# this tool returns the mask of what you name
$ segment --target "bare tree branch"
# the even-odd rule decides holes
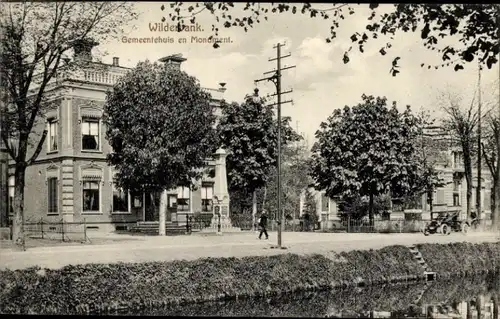
[[[47,135],[47,130],[44,130],[41,138],[39,141],[34,153],[33,153],[31,157],[28,161],[28,166],[32,165],[38,157],[41,151]]]

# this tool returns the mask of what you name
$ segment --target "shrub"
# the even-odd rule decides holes
[[[473,244],[465,243],[452,243],[443,245],[429,244],[422,244],[416,245],[432,271],[437,272],[440,277],[450,277],[458,275],[471,274],[498,270],[500,265],[500,243],[491,243]]]
[[[370,285],[422,278],[423,271],[406,246],[392,246],[377,250],[308,255],[287,254],[238,258],[207,258],[190,261],[102,264],[72,265],[55,270],[32,268],[14,271],[8,270],[0,271],[0,313],[56,314],[105,313],[119,309],[135,309],[158,308],[180,304],[263,296],[267,297],[302,291],[323,290],[338,287],[361,285]],[[435,271],[457,270],[460,266],[482,268],[495,266],[495,259],[500,257],[500,244],[472,245],[468,244],[446,245],[421,245],[422,252]],[[475,262],[469,264],[457,261],[459,251],[464,251],[465,256],[475,258]],[[448,256],[443,261],[440,257],[432,261],[427,256],[443,256]]]

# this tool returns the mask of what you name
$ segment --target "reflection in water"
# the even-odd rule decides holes
[[[427,285],[423,284],[402,284],[311,293],[303,293],[265,299],[234,300],[230,301],[183,305],[161,309],[154,309],[130,312],[128,314],[138,315],[199,316],[255,316],[357,318],[452,318],[475,319],[500,319],[498,314],[499,308],[498,299],[500,295],[500,277],[491,275],[473,278],[460,278],[449,281],[438,281]]]

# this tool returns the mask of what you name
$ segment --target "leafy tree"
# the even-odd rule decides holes
[[[310,229],[310,225],[314,225],[318,222],[319,218],[317,210],[317,205],[316,199],[313,192],[308,188],[306,188],[305,191],[303,211],[304,223],[305,229],[308,230]]]
[[[436,166],[440,160],[440,156],[442,152],[447,150],[449,143],[440,136],[433,136],[425,133],[427,128],[434,127],[435,119],[431,118],[429,112],[422,111],[418,116],[419,129],[418,150],[419,161],[421,164],[419,174],[420,175],[418,188],[426,195],[430,207],[431,217],[432,220],[433,202],[433,194],[437,189],[446,185],[446,184],[440,173],[436,168]]]
[[[160,235],[164,235],[165,224],[166,191],[181,185],[190,186],[194,179],[202,176],[206,158],[214,154],[218,142],[215,127],[215,116],[213,107],[210,103],[210,95],[203,90],[196,79],[182,71],[163,64],[151,63],[148,61],[140,63],[116,84],[113,91],[107,93],[104,121],[107,129],[106,136],[114,151],[108,155],[108,162],[117,168],[117,185],[130,190],[163,191],[160,206]]]
[[[409,106],[403,113],[398,112],[395,101],[391,109],[387,108],[387,99],[383,98],[363,95],[361,103],[351,108],[347,106],[342,109],[336,109],[326,122],[321,123],[320,128],[316,133],[317,141],[313,147],[313,163],[312,174],[317,188],[326,190],[326,196],[333,197],[339,195],[345,198],[350,198],[358,196],[369,196],[369,221],[373,224],[374,210],[374,197],[390,192],[395,198],[415,193],[419,184],[418,170],[419,166],[418,159],[416,155],[416,140],[418,136],[418,123]]]
[[[134,4],[119,2],[114,3],[90,2],[24,2],[3,3],[0,24],[1,44],[0,74],[4,97],[0,112],[3,116],[1,136],[4,145],[15,164],[15,181],[13,239],[17,245],[24,246],[24,198],[25,176],[27,167],[34,164],[42,149],[47,133],[44,129],[43,114],[54,105],[48,101],[55,96],[55,88],[70,77],[73,70],[84,67],[83,62],[70,60],[68,56],[82,40],[90,38],[97,40],[109,40],[119,35],[122,26],[138,17],[132,10]]]
[[[486,135],[486,140],[482,146],[483,153],[487,167],[488,167],[492,177],[491,209],[492,215],[492,223],[494,227],[499,228],[500,220],[500,114],[495,116],[490,114],[488,117],[488,131]]]
[[[247,95],[244,102],[240,105],[233,103],[224,107],[218,126],[222,147],[228,151],[227,162],[227,171],[229,188],[233,190],[240,190],[245,189],[246,193],[252,194],[253,218],[255,218],[257,211],[257,190],[265,186],[269,179],[270,169],[277,164],[277,122],[274,118],[274,112],[272,106],[265,105],[266,100],[258,96],[257,89],[254,95]],[[297,140],[299,137],[289,125],[290,117],[282,117],[282,145],[286,145],[289,141]]]
[[[422,40],[422,46],[441,55],[443,62],[442,67],[453,67],[457,71],[464,68],[464,64],[473,61],[475,57],[490,68],[498,62],[499,44],[500,6],[495,4],[394,4],[386,10],[375,3],[370,3],[371,14],[366,17],[366,24],[350,37],[353,45],[343,56],[344,64],[349,62],[349,53],[354,46],[362,53],[369,40],[385,36],[389,38],[385,45],[378,51],[385,56],[392,46],[391,42],[398,32],[419,32]],[[330,34],[326,39],[327,43],[335,39],[345,17],[355,14],[359,8],[347,3],[334,4],[329,8],[319,8],[310,3],[294,4],[279,3],[263,4],[256,2],[248,2],[237,7],[233,2],[210,2],[188,3],[187,9],[184,2],[170,3],[170,9],[161,4],[161,10],[169,10],[168,19],[176,23],[181,27],[196,21],[196,16],[202,14],[210,14],[215,20],[212,26],[212,31],[216,37],[223,28],[241,27],[246,32],[256,24],[267,21],[270,15],[292,13],[330,21]],[[394,76],[399,73],[398,66],[399,57],[394,57],[391,70]],[[433,66],[422,63],[422,67],[430,68]],[[219,43],[215,42],[214,47],[219,47]]]
[[[478,115],[474,103],[474,99],[471,100],[470,106],[464,108],[462,100],[460,96],[454,95],[448,92],[441,101],[443,103],[442,108],[446,113],[447,117],[443,119],[443,126],[445,130],[451,134],[455,141],[460,147],[463,155],[464,173],[467,185],[466,204],[467,216],[472,218],[471,213],[471,203],[473,183],[472,166],[474,154],[477,150],[475,149],[476,137],[476,132],[478,120]]]
[[[341,212],[340,217],[344,219],[348,217],[352,220],[361,220],[369,214],[370,210],[369,201],[369,197],[363,196],[354,196],[343,201],[341,207]],[[382,214],[388,212],[391,207],[391,198],[383,193],[382,195],[376,196],[373,201],[373,210],[374,214]]]
[[[281,203],[284,214],[292,219],[296,218],[300,209],[300,199],[303,192],[312,182],[310,175],[310,167],[308,151],[304,144],[295,143],[284,146],[282,150],[282,168],[281,173],[282,195]],[[277,170],[274,166],[269,173],[269,181],[266,186],[267,192],[267,200],[265,204],[267,211],[275,211],[277,204]]]

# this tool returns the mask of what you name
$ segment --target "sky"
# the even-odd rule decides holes
[[[436,65],[442,64],[440,55],[424,48],[418,33],[401,33],[392,40],[392,47],[384,57],[377,52],[389,38],[380,38],[367,44],[362,55],[354,45],[348,65],[342,62],[343,54],[351,45],[350,37],[354,31],[363,32],[369,13],[368,4],[356,5],[356,13],[343,21],[337,33],[337,38],[330,43],[326,43],[325,38],[329,36],[330,24],[328,20],[290,13],[269,15],[268,21],[263,21],[246,32],[241,28],[232,28],[221,30],[219,37],[230,37],[233,43],[224,43],[217,49],[206,43],[191,43],[191,36],[206,37],[212,35],[211,26],[215,19],[210,14],[202,13],[197,16],[197,22],[203,31],[182,32],[184,33],[151,31],[151,27],[165,16],[168,24],[168,2],[139,2],[135,5],[140,15],[134,27],[124,26],[124,36],[107,43],[101,43],[97,50],[104,53],[103,62],[111,63],[112,57],[119,57],[121,65],[131,67],[144,60],[155,61],[164,56],[180,53],[187,59],[182,65],[183,70],[199,79],[203,87],[217,88],[219,83],[226,82],[225,100],[242,102],[245,95],[253,93],[254,88],[258,87],[261,95],[276,93],[273,83],[260,82],[257,87],[253,81],[264,77],[263,72],[275,70],[276,62],[267,60],[276,57],[276,49],[272,48],[278,42],[286,44],[282,51],[283,55],[290,53],[291,57],[283,59],[283,66],[297,66],[283,72],[283,92],[292,89],[292,93],[283,96],[283,100],[293,99],[293,103],[282,104],[282,115],[292,117],[293,126],[306,136],[309,143],[313,143],[315,133],[322,121],[326,121],[335,109],[360,103],[362,94],[387,97],[388,101],[396,101],[401,110],[408,104],[416,110],[427,109],[436,117],[441,117],[442,94],[449,92],[458,96],[469,105],[476,91],[478,80],[478,69],[476,64],[470,62],[463,71],[455,72],[452,67],[435,69],[422,68],[421,63]],[[499,69],[498,64],[491,69],[481,72],[482,95],[485,103],[499,103],[498,89]],[[172,38],[174,43],[125,43],[133,39],[146,37]],[[392,59],[400,55],[401,73],[394,77],[389,72]],[[392,5],[381,5],[382,10],[389,10]],[[179,43],[179,38],[187,37],[187,43]],[[318,8],[329,8],[329,6],[314,4]],[[162,3],[167,9],[161,12]]]

